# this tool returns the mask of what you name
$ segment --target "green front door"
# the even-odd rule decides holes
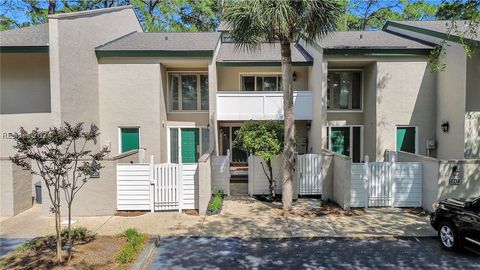
[[[131,150],[138,149],[139,149],[139,129],[137,128],[121,128],[121,152],[123,153]]]
[[[182,128],[181,131],[181,141],[182,163],[197,163],[199,158],[197,148],[199,145],[199,130],[194,128],[188,129]]]
[[[350,156],[350,128],[348,127],[332,127],[331,130],[331,150],[336,153],[347,156]]]
[[[415,153],[416,151],[415,147],[416,141],[415,127],[397,127],[397,135],[396,133],[397,146],[396,144],[397,151],[402,151],[411,153]]]

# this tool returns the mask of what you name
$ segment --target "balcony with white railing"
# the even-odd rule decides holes
[[[257,91],[253,92],[247,91],[219,91],[216,96],[217,106],[217,120],[227,121],[250,120],[283,120],[283,92],[267,92]],[[312,120],[312,113],[313,99],[311,91],[294,91],[294,116],[295,120]]]

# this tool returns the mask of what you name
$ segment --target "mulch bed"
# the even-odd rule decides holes
[[[58,265],[55,261],[55,247],[45,247],[38,250],[33,250],[21,252],[17,251],[10,255],[0,260],[0,269],[26,270],[35,269],[54,269],[58,270],[83,269],[117,269],[117,264],[114,259],[126,241],[125,237],[103,236],[96,236],[94,240],[88,243],[75,245],[71,262],[67,265]]]
[[[115,214],[115,216],[130,217],[135,217],[143,215],[149,212],[141,211],[117,211]]]
[[[321,206],[312,208],[295,208],[290,211],[285,212],[283,209],[271,209],[272,213],[280,216],[301,217],[307,217],[314,218],[312,217],[331,216],[361,216],[365,214],[364,210],[360,208],[353,208],[349,211],[343,210],[338,204],[328,201],[322,201]]]
[[[192,210],[182,210],[183,213],[187,215],[194,216],[199,216],[199,214],[198,210],[190,209]]]
[[[402,212],[412,214],[421,217],[429,216],[431,214],[428,211],[422,208],[402,208]]]

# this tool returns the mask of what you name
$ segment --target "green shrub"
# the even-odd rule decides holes
[[[116,261],[120,264],[120,268],[123,269],[123,266],[134,261],[138,254],[142,249],[144,245],[146,239],[145,235],[141,234],[135,229],[129,228],[121,235],[127,238],[127,242],[122,248],[116,257]]]
[[[220,212],[222,207],[223,201],[223,192],[219,190],[215,193],[210,201],[208,206],[207,209],[207,213],[210,214],[216,214]]]
[[[89,242],[95,239],[95,234],[84,227],[76,227],[71,229],[72,239],[75,242]],[[66,228],[62,229],[61,234],[62,242],[66,243],[67,241],[68,243],[68,230],[69,229]]]
[[[23,243],[16,248],[16,250],[20,252],[24,252],[32,250],[36,250],[44,246],[47,239],[44,237],[40,237],[42,238],[35,238]]]

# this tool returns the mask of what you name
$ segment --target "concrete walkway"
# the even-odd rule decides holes
[[[422,216],[405,212],[400,209],[385,208],[381,209],[367,209],[364,214],[349,216],[339,215],[305,216],[290,214],[283,214],[279,204],[270,204],[260,202],[251,198],[238,198],[225,201],[221,214],[213,216],[192,216],[176,212],[164,212],[148,213],[135,217],[108,216],[82,217],[75,218],[74,226],[83,226],[101,235],[114,235],[122,232],[128,228],[136,228],[144,233],[163,236],[200,236],[256,238],[326,237],[386,237],[435,236],[436,232],[431,227],[427,216]],[[8,238],[25,239],[54,233],[54,218],[43,216],[41,207],[36,206],[20,215],[0,221],[0,237],[4,239]],[[314,209],[320,207],[320,201],[309,199],[300,200],[293,205],[295,210]]]

